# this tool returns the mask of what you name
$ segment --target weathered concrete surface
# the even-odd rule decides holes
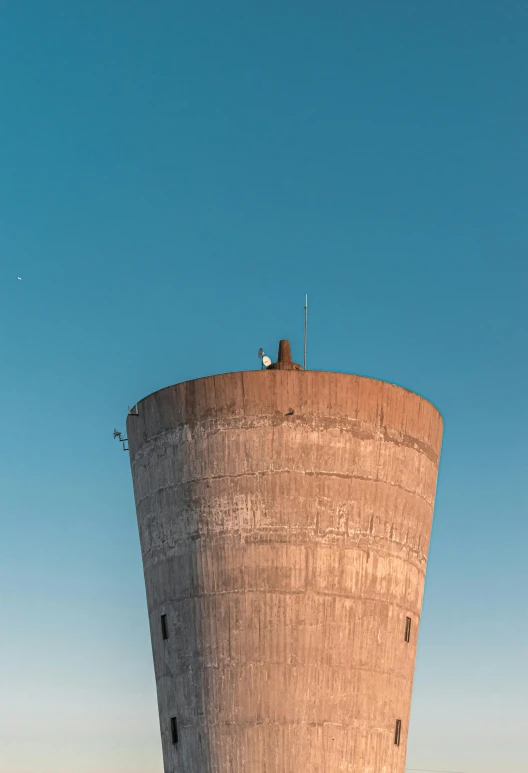
[[[315,371],[272,370],[227,374],[179,384],[157,392],[139,403],[139,415],[128,418],[128,436],[149,610],[165,769],[168,773],[403,773],[413,675],[443,422],[436,408],[419,396],[390,384],[355,376]],[[178,744],[172,744],[170,717],[178,717]],[[401,746],[394,745],[396,720],[401,719]],[[163,641],[160,617],[167,614],[168,639]],[[406,617],[412,620],[410,643],[405,642]]]

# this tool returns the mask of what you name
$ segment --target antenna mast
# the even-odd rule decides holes
[[[307,343],[307,329],[308,307],[308,295],[306,294],[305,304],[304,311],[304,370],[306,370],[306,363],[307,355],[306,357]]]

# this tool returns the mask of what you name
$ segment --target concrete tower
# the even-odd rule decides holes
[[[127,426],[150,621],[165,773],[400,773],[404,771],[413,675],[442,434],[442,417],[430,402],[398,386],[353,375],[305,370],[291,362],[288,342],[280,342],[279,361],[264,371],[240,372],[202,378],[163,389],[142,400]]]

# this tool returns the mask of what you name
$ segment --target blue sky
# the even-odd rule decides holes
[[[89,3],[19,1],[0,5],[0,399],[3,409],[0,469],[0,772],[17,773],[161,773],[162,764],[142,573],[128,457],[112,439],[113,427],[124,428],[127,406],[164,385],[212,373],[258,367],[259,346],[273,354],[279,337],[288,337],[301,359],[304,292],[310,295],[308,367],[364,374],[404,385],[431,399],[443,412],[446,427],[416,675],[408,767],[485,773],[525,771],[525,749],[528,625],[526,616],[527,462],[527,245],[528,111],[526,106],[528,6],[525,2],[283,2],[184,3],[94,0]]]

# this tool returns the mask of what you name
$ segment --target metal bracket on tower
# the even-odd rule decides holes
[[[128,415],[131,416],[137,416],[139,415],[138,408],[137,404],[132,407],[128,406]]]
[[[113,435],[114,439],[118,438],[122,445],[124,451],[128,451],[129,449],[128,444],[127,446],[128,438],[124,437],[123,436],[121,432],[116,429],[114,429]]]

